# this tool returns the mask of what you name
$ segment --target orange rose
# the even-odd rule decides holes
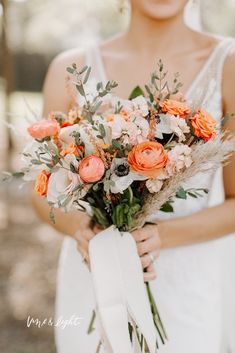
[[[207,112],[203,109],[199,109],[197,113],[192,117],[189,119],[191,120],[195,135],[199,138],[201,138],[207,141],[214,137],[216,134],[216,128],[215,130],[216,124],[216,120]]]
[[[153,179],[157,177],[160,173],[162,169],[166,164],[168,159],[167,153],[165,151],[163,147],[160,143],[153,141],[148,141],[135,145],[131,151],[128,156],[128,162],[132,169],[148,177]]]
[[[42,170],[39,174],[36,180],[34,189],[36,193],[40,195],[41,196],[45,196],[47,195],[48,185],[48,181],[51,174],[46,172],[45,170]]]
[[[79,174],[82,180],[89,183],[91,182],[95,182],[101,179],[105,171],[105,167],[103,162],[102,159],[95,155],[89,155],[81,160],[79,166]]]
[[[33,124],[27,129],[29,133],[33,138],[38,139],[42,139],[46,137],[53,136],[57,135],[59,133],[60,129],[59,123],[55,120],[49,120],[43,119],[45,120],[42,120]]]
[[[164,101],[159,103],[160,107],[163,109],[161,110],[165,113],[168,113],[173,115],[177,115],[181,117],[183,117],[187,116],[190,112],[190,108],[183,102],[171,99],[168,99]]]
[[[74,154],[75,156],[79,156],[79,150],[83,152],[84,151],[84,147],[82,146],[78,146],[74,143],[72,143],[67,146],[68,147],[63,148],[60,154],[63,156],[65,156],[69,154]]]

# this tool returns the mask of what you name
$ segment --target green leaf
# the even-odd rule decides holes
[[[68,73],[73,74],[75,70],[73,69],[75,68],[69,67],[66,68],[67,72],[70,72]]]
[[[188,195],[189,195],[194,198],[197,198],[197,195],[193,194],[195,193],[189,192],[188,191]]]
[[[118,140],[114,139],[112,141],[112,146],[115,148],[120,149],[118,150],[122,149],[122,148],[121,144]]]
[[[91,71],[91,67],[88,67],[88,68],[85,75],[83,82],[83,84],[86,84],[89,78]]]
[[[36,159],[32,159],[31,162],[31,163],[35,165],[39,165],[43,164],[41,161]]]
[[[16,178],[21,178],[26,174],[23,172],[15,172],[11,174],[13,175],[12,176]]]
[[[187,199],[187,193],[184,189],[183,187],[180,187],[177,191],[175,196],[178,198],[183,199]]]
[[[85,97],[85,92],[83,86],[84,85],[76,85],[76,87],[79,93],[84,97]]]
[[[162,212],[168,212],[166,213],[174,212],[173,206],[172,206],[170,202],[166,202],[165,205],[164,203],[160,209]]]
[[[103,83],[102,82],[98,82],[96,88],[97,91],[101,91],[99,90],[103,89]]]
[[[74,165],[72,164],[74,163],[70,163],[70,169],[72,173],[77,173],[77,171]]]
[[[103,124],[99,124],[99,130],[102,137],[103,138],[106,136],[106,132]]]
[[[141,87],[140,86],[136,86],[131,93],[129,97],[129,100],[131,100],[137,97],[143,95],[144,97],[144,93]]]

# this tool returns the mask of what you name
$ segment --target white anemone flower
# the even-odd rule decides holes
[[[114,158],[112,162],[111,169],[111,179],[110,177],[111,182],[110,191],[115,194],[118,193],[122,193],[135,181],[139,180],[139,181],[148,179],[147,178],[147,177],[136,172],[131,171],[129,168],[128,163],[126,158]]]

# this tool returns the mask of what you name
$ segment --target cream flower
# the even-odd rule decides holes
[[[61,200],[65,199],[71,196],[69,202],[66,206],[66,209],[71,209],[73,205],[74,197],[75,197],[73,191],[76,187],[80,186],[81,188],[78,194],[76,192],[76,197],[81,198],[85,196],[88,190],[88,186],[83,184],[82,180],[80,178],[79,174],[75,173],[70,170],[70,166],[72,162],[75,169],[78,169],[78,163],[76,159],[73,155],[66,155],[63,161],[63,167],[54,173],[52,173],[49,179],[48,188],[47,199],[49,203],[52,203],[55,208],[59,208]]]
[[[47,162],[48,164],[48,160],[51,160],[51,156],[47,153],[41,155],[41,160],[47,159],[45,163],[37,165],[38,164],[32,164],[31,161],[33,159],[38,159],[36,152],[40,153],[40,147],[43,147],[43,143],[38,142],[35,140],[31,140],[25,147],[22,153],[22,157],[21,158],[25,174],[23,178],[25,181],[29,181],[36,180],[37,177],[39,173],[43,170],[49,172],[49,168],[46,165]],[[48,147],[52,149],[57,149],[56,145],[52,142],[51,141],[46,144],[50,146]]]
[[[185,120],[186,119],[181,118],[177,116],[171,116],[170,121],[170,126],[173,132],[178,136],[179,140],[179,142],[181,142],[185,141],[185,134],[190,132],[190,128],[187,124]]]
[[[75,138],[71,135],[75,132],[80,134],[81,139],[85,146],[85,154],[91,154],[95,152],[95,149],[93,145],[90,141],[90,139],[86,131],[86,125],[84,124],[76,124],[74,125],[62,128],[59,135],[59,139],[63,142],[67,144],[70,144],[75,142]]]
[[[150,193],[156,193],[160,191],[162,187],[163,183],[163,181],[158,179],[148,179],[146,183],[146,187],[147,187]]]
[[[111,127],[112,133],[111,131],[112,139],[121,139],[124,145],[125,144],[133,144],[140,143],[146,140],[147,136],[149,132],[149,125],[147,120],[141,117],[136,117],[131,120],[125,120],[122,115],[116,114],[115,114],[112,119],[106,123]]]
[[[188,146],[183,144],[179,144],[174,147],[168,154],[168,162],[166,166],[166,170],[169,175],[170,176],[171,176],[178,172],[185,167],[188,168],[192,163],[193,162],[191,156],[191,148]]]
[[[190,129],[185,120],[185,119],[175,116],[168,114],[159,114],[160,120],[156,127],[156,132],[155,136],[160,139],[163,139],[163,134],[170,134],[174,133],[178,136],[179,140],[179,142],[185,141],[185,133],[189,133]]]

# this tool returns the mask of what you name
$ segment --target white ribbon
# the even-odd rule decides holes
[[[105,348],[108,353],[140,353],[141,350],[134,334],[133,341],[131,344],[128,328],[128,321],[134,322],[137,326],[139,330],[145,337],[150,353],[155,353],[157,336],[143,279],[143,272],[139,256],[137,252],[136,244],[130,233],[126,232],[120,233],[118,229],[112,226],[98,234],[90,241],[89,250],[92,276],[97,307],[96,309],[102,338]]]

